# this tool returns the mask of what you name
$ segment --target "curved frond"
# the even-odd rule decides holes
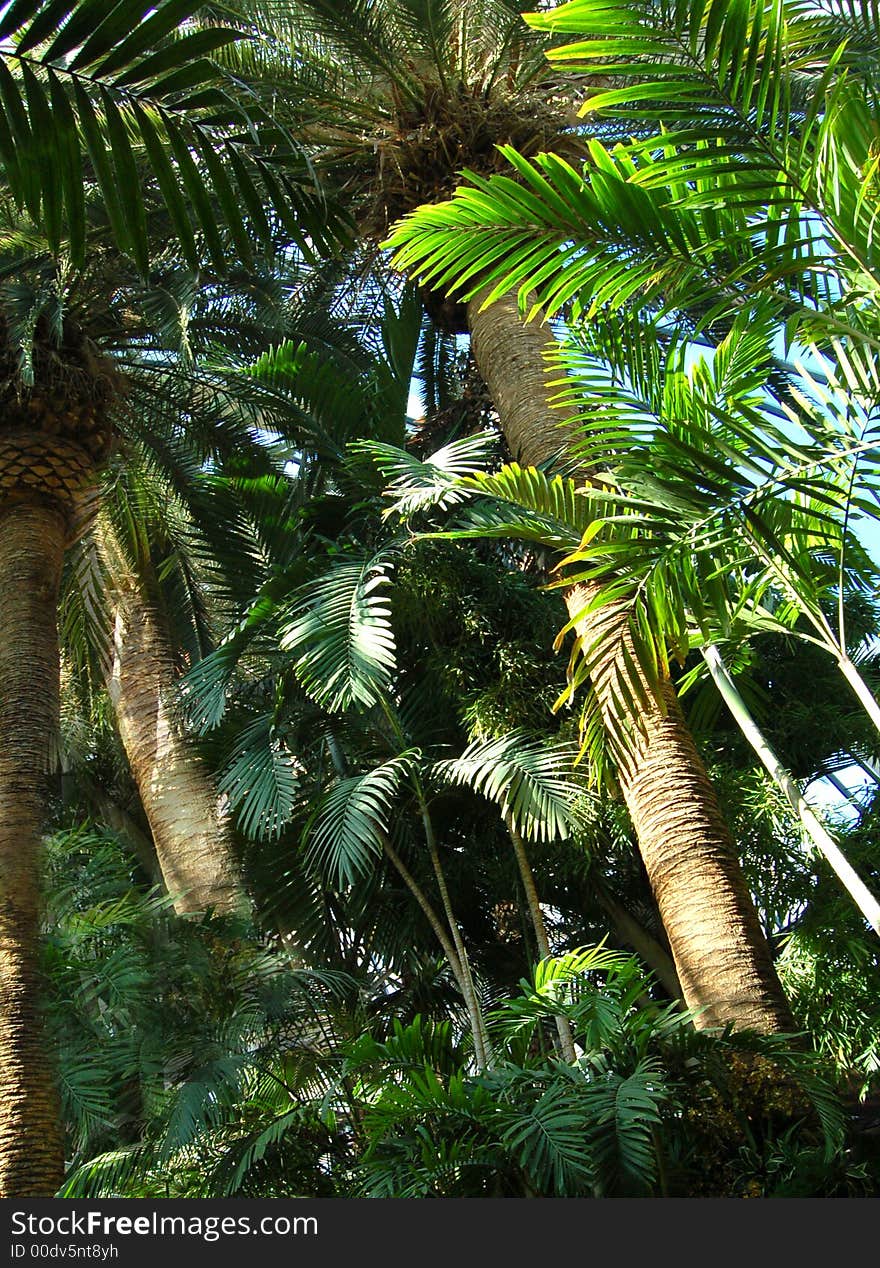
[[[560,1196],[580,1192],[593,1178],[593,1165],[589,1152],[584,1149],[584,1116],[569,1086],[561,1083],[548,1086],[532,1104],[517,1106],[501,1114],[502,1141],[513,1153],[521,1167],[538,1185],[541,1191]]]
[[[145,275],[154,249],[147,232],[146,199],[160,197],[185,260],[195,268],[207,258],[219,273],[227,267],[231,244],[238,257],[250,261],[252,241],[272,242],[271,218],[308,255],[311,241],[326,242],[328,222],[311,177],[271,169],[280,145],[289,152],[293,144],[252,99],[247,107],[238,87],[212,56],[247,34],[216,22],[200,22],[201,5],[190,0],[172,0],[148,12],[141,0],[123,0],[97,8],[91,0],[43,0],[7,5],[0,22],[0,168],[16,204],[40,228],[54,257],[69,252],[76,266],[84,264],[89,229],[86,194],[92,184],[99,189],[114,240]]]
[[[599,1192],[645,1192],[650,1190],[656,1171],[656,1148],[652,1131],[661,1123],[661,1110],[668,1098],[659,1063],[647,1057],[632,1073],[625,1077],[615,1073],[588,1083],[585,1089],[586,1117],[586,1139],[599,1181]]]
[[[520,733],[513,733],[490,740],[479,740],[469,745],[461,757],[436,763],[433,770],[444,782],[471,787],[496,803],[503,814],[523,836],[537,840],[550,840],[571,835],[582,818],[581,802],[584,792],[573,771],[576,746],[557,744],[550,745]]]
[[[322,798],[305,834],[308,856],[337,887],[345,888],[370,871],[383,850],[383,841],[391,830],[391,816],[394,800],[415,756],[415,751],[399,756],[363,774],[339,780]]]
[[[241,830],[245,836],[255,839],[269,838],[281,834],[293,811],[300,785],[301,767],[277,733],[272,714],[256,719],[237,736],[234,749],[218,779],[218,792],[227,797],[229,811],[235,813]]]
[[[327,573],[302,587],[281,628],[280,647],[295,656],[294,669],[304,688],[318,703],[332,712],[340,712],[354,703],[369,707],[379,702],[391,683],[396,665],[396,650],[386,589],[391,565],[388,553],[339,560]]]
[[[351,448],[371,459],[384,477],[391,481],[384,493],[391,503],[384,515],[396,514],[406,518],[428,508],[445,509],[461,501],[465,494],[457,482],[470,475],[475,475],[484,464],[496,438],[491,433],[485,432],[454,440],[421,461],[406,450],[372,441],[356,442]]]

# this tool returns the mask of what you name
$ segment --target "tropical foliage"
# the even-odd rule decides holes
[[[9,588],[0,635],[0,1193],[18,1197],[864,1197],[878,1191],[880,810],[876,524],[878,517],[877,13],[871,5],[738,0],[576,0],[531,12],[517,0],[315,0],[215,6],[15,0],[0,15],[0,568]],[[756,1032],[698,1006],[639,837],[629,770],[645,728],[670,718],[673,684],[713,795],[788,1022]],[[517,454],[465,337],[477,314],[512,296],[549,351],[529,377],[511,348],[503,369],[546,429],[543,464]],[[687,824],[696,808],[685,800],[652,815]],[[596,685],[611,657],[614,689],[600,704]]]

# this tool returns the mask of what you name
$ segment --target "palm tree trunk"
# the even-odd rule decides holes
[[[708,775],[685,723],[672,683],[665,683],[663,701],[642,709],[631,759],[619,771],[621,788],[665,929],[687,1006],[699,1011],[695,1023],[702,1028],[730,1024],[769,1033],[794,1031],[793,1019]],[[572,438],[547,404],[545,364],[556,343],[548,327],[520,321],[515,299],[507,297],[481,311],[479,297],[467,305],[474,357],[492,396],[508,446],[519,461],[535,466],[566,450]],[[619,720],[620,705],[614,685],[630,655],[623,622],[608,610],[584,614],[589,595],[582,585],[569,591],[565,599],[578,636],[591,648],[601,636],[611,650],[594,666],[593,685],[606,727]]]
[[[158,616],[144,600],[134,579],[129,585],[117,580],[113,595],[115,614],[113,662],[108,685],[114,705],[119,732],[150,828],[164,881],[179,914],[244,910],[247,904],[234,858],[227,821],[223,817],[210,774],[184,736],[170,699],[176,676],[174,660]]]
[[[48,773],[57,741],[60,669],[57,629],[57,604],[68,523],[62,511],[37,502],[7,502],[0,511],[0,592],[4,603],[0,636],[0,1198],[51,1197],[61,1185],[64,1170],[62,1138],[52,1069],[39,1019],[38,970],[41,828]]]

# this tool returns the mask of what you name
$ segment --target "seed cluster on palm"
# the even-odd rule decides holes
[[[0,486],[5,500],[22,499],[34,494],[59,506],[70,519],[71,538],[83,530],[91,491],[101,465],[106,459],[112,446],[114,414],[124,396],[124,378],[72,318],[64,318],[59,337],[54,338],[44,313],[37,319],[31,348],[10,348],[7,330],[4,339],[0,386],[3,420],[0,436]]]

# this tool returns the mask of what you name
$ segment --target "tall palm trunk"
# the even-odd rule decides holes
[[[232,848],[228,823],[222,815],[210,774],[183,734],[170,699],[176,676],[173,655],[159,616],[142,595],[135,579],[116,576],[112,598],[115,614],[113,661],[109,684],[119,732],[149,824],[164,881],[179,914],[244,910],[247,905]]]
[[[631,759],[620,771],[621,787],[668,939],[686,1003],[699,1011],[697,1026],[706,1027],[729,1023],[770,1033],[794,1030],[792,1017],[708,775],[683,718],[672,683],[664,686],[664,708],[654,704],[642,713]],[[479,297],[467,306],[475,361],[490,390],[508,446],[519,461],[534,466],[565,449],[570,439],[547,403],[545,364],[555,339],[546,327],[521,322],[514,299],[503,298],[481,312]],[[595,668],[593,684],[606,725],[615,721],[619,705],[613,685],[628,658],[625,622],[609,608],[581,616],[590,595],[582,585],[567,593],[569,616],[578,618],[575,630],[589,648],[602,636],[610,650]]]
[[[39,1018],[38,959],[41,825],[45,792],[59,721],[59,652],[57,630],[57,604],[68,522],[61,510],[35,499],[0,506],[0,591],[3,606],[0,633],[0,1197],[43,1197],[55,1194],[63,1178],[63,1152],[54,1080]]]

